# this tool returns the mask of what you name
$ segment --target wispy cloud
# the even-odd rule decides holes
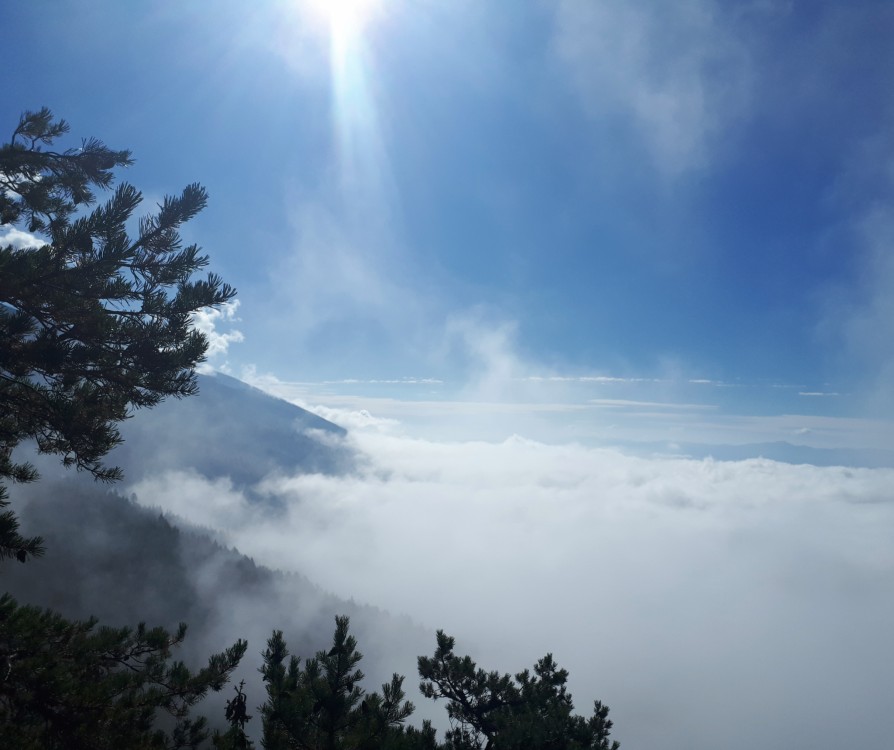
[[[335,385],[344,384],[364,384],[403,385],[430,385],[443,384],[443,380],[436,378],[422,378],[406,377],[408,378],[374,379],[347,378],[336,380],[330,380],[322,381],[322,384],[331,384]]]
[[[332,369],[315,364],[349,357],[352,362],[389,361],[408,370],[426,367],[424,355],[433,336],[439,335],[436,322],[441,314],[439,293],[431,287],[431,279],[418,272],[417,263],[406,251],[389,220],[377,214],[374,206],[352,205],[347,209],[339,196],[322,188],[317,199],[291,195],[289,208],[292,234],[286,241],[290,248],[269,268],[269,292],[265,298],[252,298],[252,309],[256,319],[265,321],[265,331],[288,343],[283,352],[293,352],[294,362],[289,364],[289,370],[316,372],[321,379],[332,379]]]
[[[389,314],[392,301],[405,296],[395,283],[389,271],[388,254],[373,238],[363,240],[353,234],[346,222],[342,222],[334,210],[323,205],[310,202],[300,204],[293,209],[292,221],[295,232],[295,247],[281,266],[273,270],[278,303],[285,303],[291,324],[303,329],[318,327],[329,321],[364,316],[378,318]]]
[[[654,409],[655,408],[675,410],[707,410],[716,409],[717,405],[705,404],[694,404],[665,402],[643,401],[624,399],[590,399],[588,403],[601,407],[618,407],[635,408],[639,409],[646,408]]]
[[[620,3],[598,2],[582,3],[564,0],[556,6],[554,49],[583,107],[594,118],[605,122],[619,115],[630,120],[659,172],[671,177],[705,166],[719,146],[732,139],[735,125],[748,111],[753,77],[750,54],[722,14],[723,6],[710,0],[690,0],[669,4],[641,1]]]
[[[849,211],[849,219],[843,223],[843,236],[853,255],[852,274],[837,280],[824,291],[824,314],[818,326],[821,335],[837,354],[839,368],[851,376],[867,414],[894,416],[894,316],[894,211],[891,207],[894,196],[894,149],[888,136],[894,121],[894,96],[890,96],[886,117],[873,124],[879,131],[862,141],[841,175],[829,199]]]
[[[820,450],[880,451],[889,447],[892,424],[886,420],[809,414],[798,412],[756,415],[731,412],[714,403],[641,397],[595,397],[589,385],[582,393],[562,381],[547,393],[536,391],[545,383],[510,381],[503,389],[495,388],[487,398],[474,385],[433,394],[402,391],[387,393],[358,386],[285,381],[248,370],[242,377],[260,388],[310,410],[334,422],[357,429],[367,427],[396,436],[416,436],[434,440],[478,440],[500,441],[516,434],[551,444],[574,443],[593,446],[627,446],[683,443],[707,446],[741,446],[790,442]]]
[[[844,294],[835,298],[831,305],[826,325],[842,335],[848,352],[858,366],[871,375],[868,383],[864,377],[867,399],[888,414],[894,413],[894,402],[890,397],[894,376],[894,252],[894,211],[884,206],[875,206],[866,215],[855,223],[862,253],[859,259],[860,274],[856,284]]]
[[[205,335],[208,341],[207,357],[211,359],[224,355],[228,352],[230,344],[244,341],[244,337],[240,330],[219,331],[218,327],[222,324],[238,323],[241,319],[236,315],[240,305],[240,300],[234,300],[216,308],[206,308],[193,313],[192,322],[193,327]]]
[[[594,383],[598,384],[607,383],[648,383],[667,382],[657,378],[631,377],[624,377],[600,375],[581,375],[577,376],[557,375],[541,376],[543,375],[528,376],[526,379],[533,382],[560,382],[583,383]]]

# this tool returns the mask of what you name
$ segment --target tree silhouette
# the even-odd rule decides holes
[[[362,657],[348,632],[348,618],[338,616],[332,649],[320,652],[302,668],[299,658],[290,656],[281,631],[275,631],[269,640],[261,671],[267,690],[267,700],[261,708],[263,724],[262,746],[267,750],[485,750],[617,750],[620,744],[609,740],[612,723],[608,718],[608,708],[597,701],[591,718],[574,715],[572,699],[566,688],[568,672],[558,667],[550,654],[537,662],[532,672],[524,671],[514,677],[480,669],[470,657],[454,654],[454,639],[438,631],[435,655],[418,659],[422,695],[437,700],[444,697],[451,726],[442,744],[437,742],[435,730],[425,721],[421,729],[404,726],[414,707],[404,700],[403,678],[396,674],[380,693],[367,694],[357,684],[364,677],[357,666]]]
[[[162,628],[118,628],[98,627],[96,620],[70,621],[50,611],[17,604],[10,596],[0,596],[0,747],[72,750],[100,748],[152,748],[197,747],[209,736],[205,720],[190,718],[190,709],[210,690],[220,690],[245,653],[247,643],[239,641],[224,652],[210,656],[206,668],[193,672],[181,662],[171,660],[172,650],[185,638],[186,628],[182,623],[174,635]],[[155,725],[160,710],[174,717],[174,727],[167,734]]]
[[[178,229],[206,206],[206,192],[198,183],[187,186],[179,197],[166,197],[155,214],[141,218],[135,238],[128,235],[127,224],[143,197],[127,182],[116,187],[106,204],[87,210],[95,201],[94,188],[109,189],[114,181],[114,169],[132,164],[129,151],[113,151],[92,137],[78,147],[56,152],[50,146],[68,131],[68,125],[45,108],[23,114],[8,143],[0,147],[0,223],[13,227],[23,223],[33,240],[0,247],[0,482],[34,481],[36,473],[31,465],[13,460],[13,450],[23,441],[34,441],[40,452],[61,455],[64,464],[80,468],[103,480],[117,479],[121,472],[102,463],[105,456],[121,439],[116,425],[140,408],[152,406],[168,396],[183,397],[197,392],[194,367],[203,360],[209,342],[191,323],[198,310],[225,304],[236,292],[214,274],[195,280],[194,276],[209,263],[196,245],[183,246]],[[22,539],[14,514],[7,509],[0,517],[0,558],[15,556],[22,561],[42,551],[40,538]],[[7,489],[0,484],[0,508],[8,507]]]
[[[433,657],[419,657],[418,667],[423,695],[436,700],[446,698],[451,728],[446,734],[447,746],[456,750],[594,750],[616,750],[620,743],[609,741],[612,722],[607,719],[608,708],[596,700],[591,719],[572,714],[573,702],[566,688],[568,671],[558,668],[550,653],[538,661],[532,673],[526,670],[514,676],[481,670],[469,656],[459,657],[454,652],[455,640],[438,630],[436,651]]]
[[[261,708],[263,727],[262,743],[265,750],[284,750],[295,747],[323,750],[371,750],[385,747],[392,734],[401,730],[404,722],[413,712],[413,705],[404,700],[403,678],[395,674],[390,682],[382,685],[382,693],[367,693],[359,684],[365,676],[357,666],[362,659],[355,638],[349,634],[349,619],[344,616],[336,617],[336,626],[331,649],[319,652],[301,667],[300,659],[290,655],[281,631],[275,631],[269,640],[261,671],[267,690],[267,701]]]
[[[42,539],[22,537],[4,483],[33,481],[38,475],[29,463],[14,460],[13,451],[24,441],[33,441],[41,453],[61,455],[63,464],[83,469],[102,481],[117,479],[121,472],[102,461],[120,439],[117,425],[137,408],[150,407],[169,396],[183,397],[197,392],[194,368],[204,358],[208,341],[191,326],[196,311],[226,303],[236,292],[214,275],[192,279],[209,261],[194,244],[183,248],[178,229],[204,207],[207,195],[199,184],[189,185],[179,197],[165,198],[155,214],[141,218],[136,238],[129,237],[126,226],[142,197],[126,182],[115,189],[106,203],[89,210],[95,199],[93,188],[111,188],[114,168],[131,165],[130,152],[112,150],[93,138],[63,152],[52,150],[53,143],[69,129],[46,108],[23,114],[8,143],[0,147],[0,224],[19,239],[0,248],[0,559],[41,554]],[[190,709],[210,690],[220,690],[246,650],[245,641],[210,657],[206,668],[193,672],[170,656],[187,632],[184,624],[173,635],[161,628],[98,628],[96,620],[70,621],[52,612],[19,605],[7,595],[0,596],[0,748],[158,748],[197,747],[208,735],[204,720],[189,717]],[[155,724],[160,710],[173,716],[174,726],[166,733]]]

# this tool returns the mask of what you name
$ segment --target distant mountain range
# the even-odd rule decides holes
[[[782,441],[760,443],[736,444],[667,443],[663,442],[630,442],[618,446],[636,455],[653,455],[676,456],[695,459],[712,458],[719,461],[740,461],[759,458],[790,464],[808,464],[816,466],[837,466],[875,468],[894,468],[894,451],[877,449],[821,448]]]

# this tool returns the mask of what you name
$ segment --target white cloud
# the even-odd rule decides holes
[[[194,328],[204,334],[208,341],[207,358],[211,358],[228,353],[230,344],[244,341],[244,335],[238,330],[223,332],[218,331],[217,327],[222,323],[232,323],[241,321],[236,314],[240,304],[239,300],[234,300],[215,308],[204,308],[193,314],[192,323]]]
[[[671,177],[705,166],[719,144],[731,139],[733,125],[746,113],[751,96],[752,65],[748,51],[722,14],[723,8],[712,0],[689,0],[668,4],[637,0],[633,2],[579,2],[563,0],[556,7],[555,50],[583,107],[598,121],[621,114],[631,120],[659,172]]]
[[[466,366],[475,376],[467,385],[433,394],[418,394],[405,391],[387,395],[348,384],[283,381],[271,375],[258,375],[252,368],[242,371],[243,380],[346,427],[435,439],[501,441],[516,433],[548,443],[579,443],[592,446],[673,443],[732,446],[793,441],[815,449],[888,450],[893,424],[883,419],[799,414],[794,412],[768,415],[740,415],[713,404],[677,400],[673,381],[661,379],[627,378],[594,384],[612,391],[622,386],[627,399],[613,396],[595,398],[591,384],[581,391],[578,378],[516,376],[536,368],[522,360],[511,345],[511,325],[496,333],[470,324],[462,328],[477,341],[470,347],[479,354]],[[462,336],[450,355],[466,345]],[[656,383],[661,389],[656,393],[652,388]]]
[[[0,225],[0,245],[5,246],[11,245],[17,249],[21,249],[31,247],[39,247],[45,244],[45,241],[35,235],[18,229],[9,225]]]
[[[166,512],[178,515],[201,527],[216,530],[224,530],[240,525],[248,514],[257,514],[258,509],[252,509],[243,495],[233,487],[229,478],[210,480],[193,471],[171,471],[151,480],[146,480],[132,485],[132,490],[152,505]]]
[[[354,410],[333,408],[322,405],[316,405],[306,404],[304,407],[321,417],[352,431],[368,430],[385,431],[392,429],[399,424],[398,420],[394,419],[375,416],[365,409]]]
[[[361,430],[353,438],[370,459],[360,475],[337,477],[314,475],[268,478],[259,486],[285,510],[274,518],[243,500],[226,484],[205,485],[194,476],[164,477],[136,488],[142,503],[161,504],[196,523],[213,526],[259,562],[300,570],[330,590],[416,616],[453,634],[487,667],[518,670],[549,650],[572,672],[572,687],[580,710],[598,696],[611,705],[617,737],[629,746],[742,750],[772,738],[781,747],[842,745],[847,737],[869,737],[884,725],[886,697],[894,687],[888,654],[894,615],[894,575],[892,471],[794,466],[759,460],[731,463],[677,459],[644,459],[578,445],[546,445],[517,437],[500,442],[437,442]]]
[[[455,314],[448,319],[444,335],[444,345],[447,358],[459,357],[465,360],[466,379],[467,383],[464,393],[466,397],[473,395],[479,399],[506,400],[507,390],[514,382],[522,384],[529,374],[529,367],[516,352],[517,325],[514,321],[490,319],[483,307]]]

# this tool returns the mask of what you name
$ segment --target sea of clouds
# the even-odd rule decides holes
[[[225,482],[182,471],[133,486],[139,500],[211,529],[260,563],[301,572],[330,591],[409,615],[458,637],[458,647],[487,667],[516,672],[549,651],[571,672],[571,688],[582,713],[596,697],[610,705],[618,739],[630,748],[882,747],[892,728],[887,699],[894,688],[894,655],[889,645],[894,626],[893,470],[793,465],[760,459],[734,462],[666,457],[636,457],[614,449],[537,442],[516,436],[500,441],[449,441],[415,437],[367,414],[343,414],[354,427],[348,438],[366,459],[358,472],[344,476],[268,476],[255,489],[276,502],[263,509]]]

